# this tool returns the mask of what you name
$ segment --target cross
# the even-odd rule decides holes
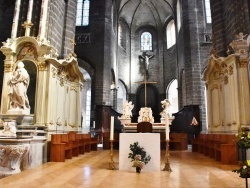
[[[147,84],[152,83],[153,84],[154,83],[158,83],[156,82],[148,82],[146,77],[146,73],[144,73],[144,81],[136,82],[134,83],[144,83],[145,87],[144,85],[145,89],[145,107],[147,107],[147,99],[146,88]]]

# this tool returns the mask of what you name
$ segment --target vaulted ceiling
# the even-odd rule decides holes
[[[150,25],[160,29],[161,28],[165,25],[166,21],[170,18],[174,18],[174,12],[176,1],[177,0],[119,0],[118,7],[119,18],[125,20],[129,27],[132,28],[135,26],[138,27],[145,25]]]

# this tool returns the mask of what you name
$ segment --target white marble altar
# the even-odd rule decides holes
[[[135,172],[135,168],[132,167],[132,163],[128,157],[128,155],[131,151],[130,150],[130,144],[132,144],[137,141],[141,147],[145,147],[144,148],[147,153],[147,155],[151,155],[151,159],[148,164],[143,167],[142,172],[156,171],[160,171],[160,134],[158,133],[120,133],[119,154],[119,170],[131,171]]]

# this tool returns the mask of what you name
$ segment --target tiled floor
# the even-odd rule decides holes
[[[223,165],[209,158],[197,153],[192,153],[190,150],[186,151],[170,151],[170,164],[172,172],[165,171],[149,172],[145,172],[143,171],[139,174],[134,171],[130,171],[108,170],[110,158],[109,150],[103,150],[99,149],[98,151],[91,151],[91,152],[69,160],[63,163],[47,163],[32,169],[27,170],[18,174],[0,179],[0,188],[38,188],[42,187],[47,188],[74,188],[78,187],[89,188],[140,188],[140,187],[147,188],[196,188],[246,188],[245,179],[239,178],[238,174],[231,172],[239,166],[235,165]],[[114,150],[114,159],[116,168],[118,168],[118,150]],[[161,156],[161,166],[164,167],[165,159],[165,151],[162,151]]]

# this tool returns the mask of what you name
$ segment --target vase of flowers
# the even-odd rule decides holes
[[[131,153],[129,153],[128,158],[130,158],[133,163],[132,167],[135,167],[136,168],[136,172],[139,173],[141,172],[141,170],[151,159],[150,155],[147,155],[147,154],[143,147],[139,146],[139,144],[140,143],[136,142],[132,144],[130,144],[130,147]]]
[[[247,160],[243,162],[239,162],[240,168],[236,170],[233,170],[233,172],[238,173],[241,178],[250,178],[250,160]]]

